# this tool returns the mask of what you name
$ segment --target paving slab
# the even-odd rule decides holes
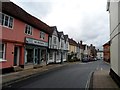
[[[108,88],[111,89],[109,88],[113,89],[117,88],[115,89],[120,88],[118,86],[111,77],[110,78],[109,71],[107,70],[96,70],[93,75],[93,86],[94,90],[96,89],[94,88]]]

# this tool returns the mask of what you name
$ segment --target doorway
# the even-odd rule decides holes
[[[15,46],[14,49],[14,66],[15,66],[19,65],[20,53],[20,48]]]
[[[26,49],[27,53],[27,63],[26,61],[27,65],[29,63],[33,63],[33,49]]]
[[[54,56],[54,63],[56,63],[56,55],[57,55],[55,51]]]

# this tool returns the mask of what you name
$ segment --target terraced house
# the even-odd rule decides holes
[[[74,56],[70,59],[74,59],[72,58],[77,57],[77,47],[78,45],[76,41],[71,38],[71,40],[69,37],[69,53],[67,54],[72,55]]]
[[[1,21],[0,29],[2,33],[2,43],[0,44],[2,47],[2,49],[0,51],[0,62],[2,65],[2,69],[19,67],[23,68],[27,68],[27,66],[33,66],[38,64],[43,65],[45,65],[47,61],[47,57],[48,39],[49,29],[50,29],[48,25],[44,23],[40,20],[36,18],[29,14],[21,8],[13,3],[11,2],[3,2],[2,5],[2,12],[0,12],[0,14],[2,17],[0,21]]]
[[[67,57],[68,49],[68,36],[65,36],[63,32],[58,32],[59,44],[58,42],[59,48],[59,54],[58,52],[59,57],[57,62],[61,62],[60,63],[67,61]]]
[[[54,26],[53,27],[52,26],[50,30],[49,33],[50,31],[49,38],[49,44],[48,57],[48,63],[47,61],[48,65],[50,63],[56,63],[58,61],[59,57],[59,50],[58,52],[59,46],[58,33],[57,28],[58,27]]]

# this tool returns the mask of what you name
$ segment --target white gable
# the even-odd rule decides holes
[[[57,31],[55,29],[53,32],[53,35],[58,36]]]
[[[64,39],[64,36],[62,34],[61,38]]]

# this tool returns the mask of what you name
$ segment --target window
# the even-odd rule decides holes
[[[13,18],[11,16],[9,19],[9,27],[12,28],[13,24]]]
[[[30,25],[26,25],[25,29],[25,33],[29,35],[32,35],[32,27]]]
[[[56,44],[56,37],[54,37],[53,40],[54,44]]]
[[[13,28],[13,17],[7,15],[0,12],[0,24],[7,27],[12,28]]]
[[[49,58],[49,59],[53,59],[52,51],[51,53],[50,51]]]
[[[5,59],[5,44],[0,44],[0,60]]]
[[[40,37],[41,39],[45,39],[45,33],[44,32],[40,32]]]
[[[61,42],[61,48],[65,47],[63,46],[63,42]]]

